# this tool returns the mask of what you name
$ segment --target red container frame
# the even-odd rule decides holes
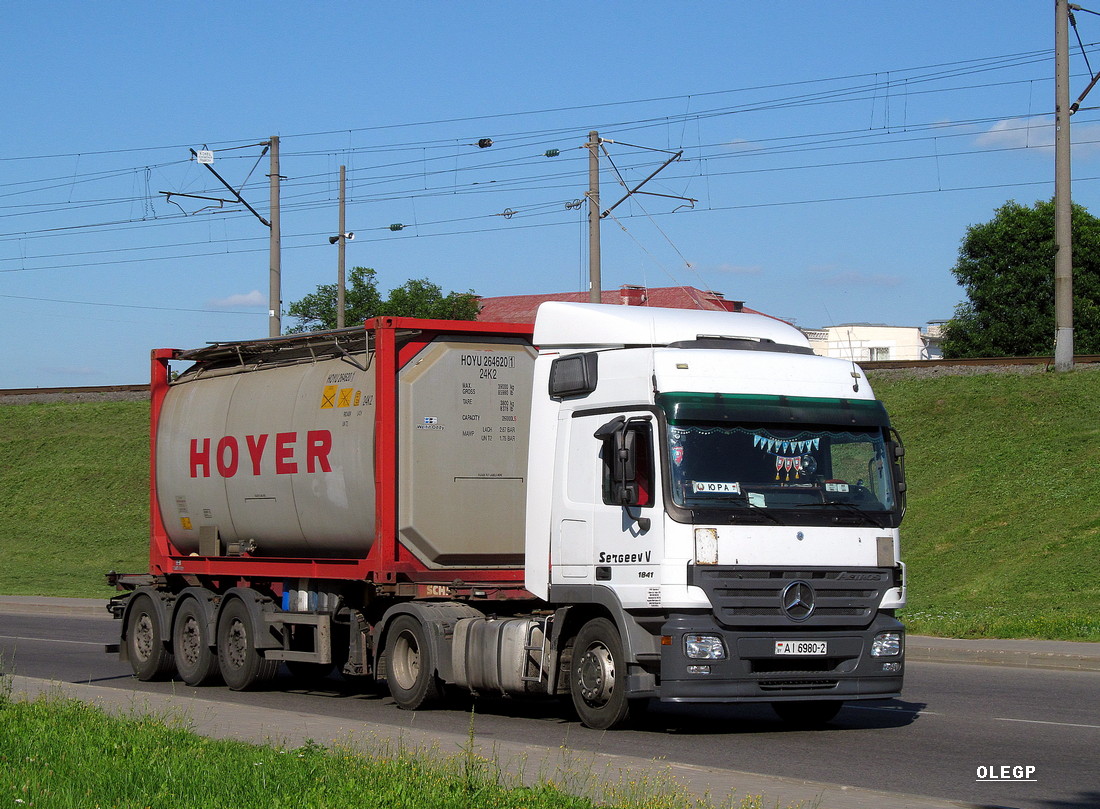
[[[376,511],[375,542],[363,558],[312,558],[241,556],[200,556],[185,554],[173,545],[162,521],[156,484],[157,436],[163,403],[171,386],[169,364],[182,353],[175,349],[156,349],[151,352],[150,481],[150,573],[157,577],[237,579],[240,584],[252,579],[271,581],[300,578],[362,581],[403,591],[402,585],[411,585],[410,595],[429,597],[454,594],[456,590],[485,590],[484,597],[534,597],[522,590],[523,568],[429,569],[401,543],[397,530],[398,476],[398,372],[435,338],[449,335],[511,337],[532,342],[533,328],[528,324],[492,323],[389,317],[381,317],[365,321],[364,328],[374,336],[374,366],[376,390],[374,479]]]

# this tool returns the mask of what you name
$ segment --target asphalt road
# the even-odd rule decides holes
[[[811,731],[790,730],[765,706],[656,706],[640,728],[608,733],[588,730],[569,718],[567,707],[551,702],[479,701],[475,721],[478,738],[492,742],[543,745],[681,763],[695,767],[743,771],[990,806],[1044,809],[1094,809],[1100,805],[1100,672],[909,662],[903,699],[848,705],[828,728]],[[469,703],[433,711],[411,713],[398,710],[387,696],[354,691],[335,678],[310,691],[286,677],[277,681],[278,690],[237,694],[222,687],[192,689],[180,683],[142,683],[130,677],[129,666],[102,651],[104,644],[116,641],[120,625],[108,618],[0,613],[0,660],[6,673],[150,694],[193,695],[225,704],[331,718],[354,717],[376,725],[463,736],[470,730]],[[1029,781],[1019,782],[1001,777],[1003,767],[1033,767]]]

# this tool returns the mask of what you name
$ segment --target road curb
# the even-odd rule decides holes
[[[52,614],[110,618],[107,608],[108,599],[97,599],[27,596],[0,596],[0,612],[20,614]]]
[[[366,755],[393,749],[424,752],[428,756],[448,758],[472,755],[490,761],[510,778],[531,785],[550,781],[569,794],[581,794],[600,802],[618,803],[616,790],[636,797],[639,790],[713,799],[717,796],[728,796],[735,806],[742,796],[760,796],[762,805],[816,807],[835,809],[980,809],[971,803],[822,782],[562,747],[551,747],[478,736],[473,728],[466,735],[363,721],[208,700],[182,694],[160,694],[12,676],[12,697],[27,700],[53,695],[88,702],[114,715],[186,716],[191,731],[212,738],[231,739],[292,749],[311,742],[357,749]]]
[[[1091,671],[1100,671],[1100,643],[1033,640],[1003,640],[938,638],[923,636],[908,636],[905,656],[910,661],[1008,666],[1026,668]]]

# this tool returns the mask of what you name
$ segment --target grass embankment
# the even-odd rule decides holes
[[[871,378],[877,394],[885,402],[905,442],[910,493],[901,549],[909,571],[909,607],[902,616],[911,632],[960,637],[1043,638],[1100,641],[1100,590],[1095,563],[1100,551],[1100,370],[1082,370],[1066,374],[998,374],[898,380]]]
[[[1100,641],[1100,589],[1093,562],[1100,553],[1100,370],[1082,370],[1067,374],[992,374],[921,379],[874,376],[871,381],[906,442],[910,495],[903,535],[903,555],[909,567],[909,607],[903,616],[913,632],[951,636],[1034,637]],[[132,572],[145,570],[147,525],[147,403],[127,403],[0,406],[0,593],[107,597],[101,574],[110,569]]]
[[[111,595],[103,576],[109,569],[140,573],[148,568],[148,430],[149,408],[148,402],[111,402],[103,403],[61,403],[0,406],[0,594],[103,597]]]
[[[86,703],[45,697],[30,702],[8,701],[0,692],[0,805],[41,809],[83,807],[190,809],[197,807],[235,807],[245,809],[332,807],[375,807],[421,809],[594,809],[597,805],[635,809],[763,809],[761,796],[749,796],[716,804],[708,799],[698,800],[670,779],[655,777],[601,784],[593,770],[573,772],[561,785],[544,780],[529,788],[471,749],[448,758],[433,751],[382,748],[367,750],[349,745],[328,748],[312,743],[293,749],[276,744],[264,746],[206,738],[190,732],[183,721],[169,717],[113,717]],[[592,790],[600,804],[564,792]]]

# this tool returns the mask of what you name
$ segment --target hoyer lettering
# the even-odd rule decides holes
[[[191,478],[210,477],[215,470],[222,477],[234,477],[240,470],[245,475],[250,468],[252,476],[259,476],[265,456],[273,459],[275,474],[294,474],[303,470],[308,473],[332,471],[329,457],[332,447],[332,436],[329,430],[309,430],[300,441],[298,431],[272,434],[246,435],[242,441],[235,436],[224,436],[215,443],[212,438],[190,439],[190,474]]]

